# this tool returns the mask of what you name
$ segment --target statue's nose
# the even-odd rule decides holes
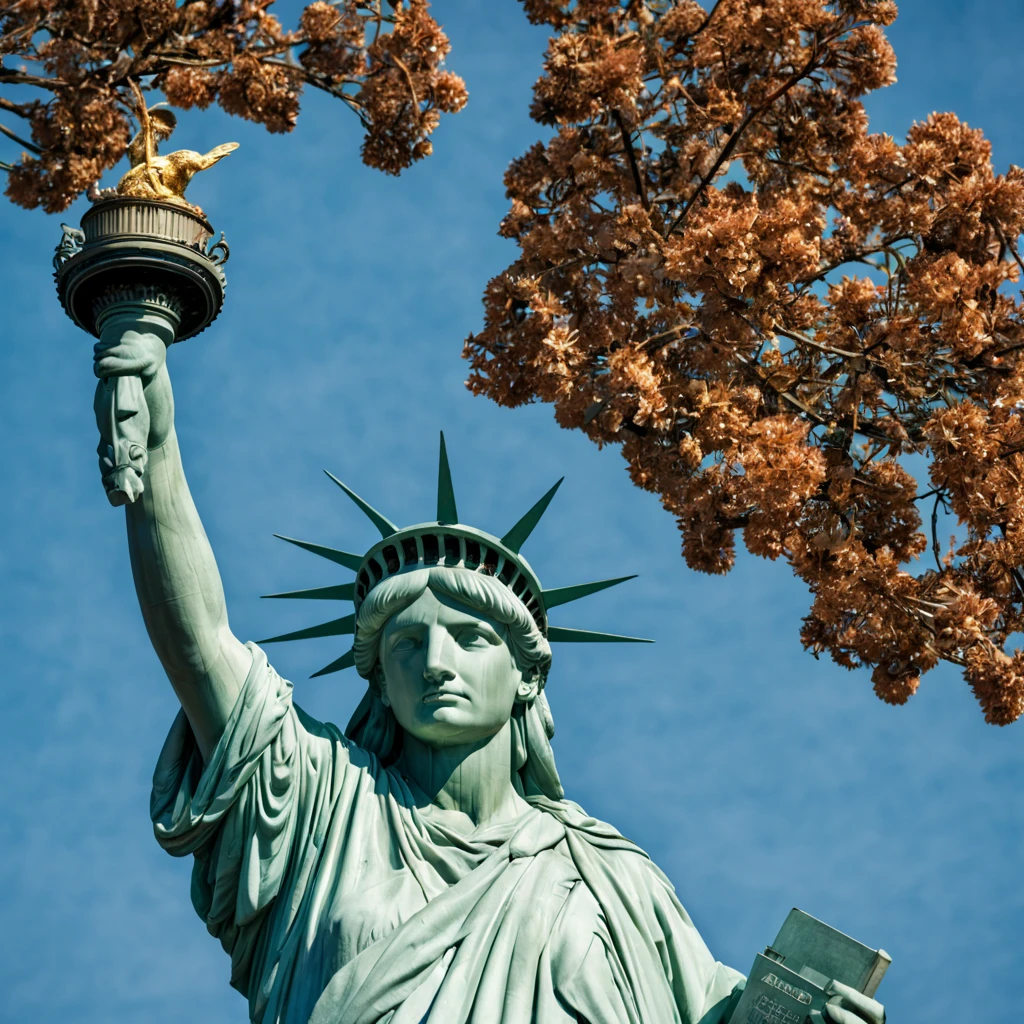
[[[448,631],[442,628],[434,628],[429,631],[424,669],[424,680],[433,685],[439,685],[454,678],[455,674],[447,657]]]

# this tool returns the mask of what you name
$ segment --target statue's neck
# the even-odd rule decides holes
[[[416,785],[430,800],[432,805],[446,812],[446,820],[460,831],[471,831],[481,826],[517,818],[529,807],[513,786],[511,779],[511,726],[507,722],[500,731],[487,739],[464,745],[438,748],[430,747],[406,732],[402,750],[397,766],[404,776]]]

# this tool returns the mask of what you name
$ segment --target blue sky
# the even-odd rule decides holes
[[[463,517],[500,533],[561,474],[568,478],[525,552],[548,587],[636,572],[640,579],[559,611],[555,622],[655,637],[654,647],[559,647],[548,691],[558,728],[554,746],[567,794],[644,846],[664,869],[717,957],[745,972],[795,904],[894,957],[880,992],[892,1021],[1016,1020],[1024,961],[1024,892],[1018,867],[1024,830],[1022,726],[987,727],[959,674],[940,667],[904,709],[880,704],[865,673],[848,673],[801,651],[797,634],[808,596],[784,566],[741,557],[730,577],[707,579],[684,568],[674,521],[628,481],[620,455],[557,427],[547,406],[503,411],[465,391],[461,339],[480,326],[482,286],[514,257],[514,245],[498,238],[505,166],[540,134],[526,112],[545,41],[512,0],[435,0],[472,100],[435,133],[435,155],[395,181],[358,162],[359,124],[341,105],[309,94],[296,133],[282,138],[217,113],[185,117],[175,142],[198,150],[234,138],[242,148],[193,184],[192,194],[232,243],[227,308],[213,328],[170,353],[186,469],[223,573],[235,633],[249,639],[307,624],[319,613],[259,600],[259,594],[341,581],[330,565],[272,539],[275,531],[362,551],[374,530],[320,472],[327,467],[399,523],[423,521],[433,507],[438,429],[445,429]],[[170,859],[153,842],[148,816],[149,775],[177,704],[149,647],[134,599],[120,513],[106,505],[95,467],[90,339],[64,318],[53,291],[49,262],[61,219],[77,221],[83,205],[61,218],[0,207],[4,275],[0,279],[0,428],[3,432],[0,568],[0,649],[4,676],[0,831],[1,1021],[94,1024],[245,1021],[245,1003],[228,985],[228,960],[189,906],[189,862]],[[873,127],[897,135],[931,111],[953,109],[992,138],[998,169],[1024,157],[1019,47],[1024,21],[1020,0],[906,1],[891,35],[899,57],[899,83],[870,100]],[[310,681],[307,675],[342,652],[332,640],[270,648],[309,713],[344,724],[363,686],[353,672]]]

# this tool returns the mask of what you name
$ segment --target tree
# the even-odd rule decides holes
[[[317,87],[340,99],[358,115],[366,132],[362,147],[363,162],[393,175],[431,152],[430,136],[443,112],[457,112],[467,100],[463,81],[442,66],[450,45],[423,0],[315,0],[303,10],[297,29],[287,32],[269,11],[274,0],[18,0],[0,7],[0,116],[16,117],[28,125],[30,140],[0,122],[0,132],[26,151],[18,162],[0,164],[8,173],[7,197],[23,206],[58,213],[123,157],[131,135],[127,115],[135,109],[128,83],[143,79],[148,89],[161,90],[171,106],[207,108],[216,101],[226,111],[264,125],[270,132],[288,132],[295,126],[303,86]],[[8,59],[23,62],[16,68],[6,66]]]
[[[534,94],[532,117],[554,132],[512,163],[505,180],[511,207],[499,230],[519,245],[518,259],[486,287],[484,331],[467,339],[471,389],[509,407],[536,400],[552,403],[561,426],[581,430],[599,445],[620,444],[634,484],[657,494],[679,523],[685,562],[703,573],[726,573],[733,564],[736,532],[757,556],[785,560],[814,596],[800,635],[804,646],[848,668],[868,666],[879,698],[903,704],[940,660],[960,665],[989,722],[1006,724],[1024,713],[1024,652],[1003,650],[1024,624],[1024,335],[1021,306],[1008,289],[1023,265],[1016,245],[1024,224],[1024,170],[994,175],[987,140],[950,113],[911,126],[904,144],[869,131],[861,96],[894,81],[895,58],[882,30],[897,16],[893,0],[719,0],[708,11],[693,0],[522,0],[531,20],[555,29]],[[956,515],[957,531],[947,543],[939,534],[939,510]]]

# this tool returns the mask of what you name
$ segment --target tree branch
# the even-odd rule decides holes
[[[644,209],[649,210],[650,206],[633,147],[630,133],[619,110],[615,109],[611,112],[619,128],[623,144],[632,174],[636,192]]]
[[[24,119],[29,119],[31,116],[31,104],[17,104],[3,97],[0,97],[0,109],[10,112]]]
[[[0,83],[5,83],[32,86],[55,91],[67,86],[67,83],[60,79],[50,79],[21,72],[6,68],[0,68]]]
[[[943,568],[941,561],[941,551],[937,535],[938,509],[941,502],[945,511],[945,505],[941,490],[937,490],[935,494],[935,499],[931,515],[931,530],[933,555],[936,563],[937,569],[941,572]]]
[[[1010,252],[1021,271],[1024,272],[1024,264],[1014,244],[1003,232],[999,225],[993,221],[989,221],[1000,241]]]
[[[862,355],[863,353],[837,349],[823,344],[799,332],[782,329],[776,326],[773,329],[775,333],[801,344],[805,344],[827,353],[849,358],[856,358]]]
[[[783,96],[794,86],[813,70],[818,59],[817,43],[815,46],[811,58],[805,66],[774,92],[757,108],[750,111],[730,136],[711,169],[701,181],[665,234],[667,238],[685,219],[697,200],[705,191],[723,164],[733,152],[740,138],[753,121],[768,109],[775,101]]]
[[[692,38],[702,33],[710,24],[721,4],[722,0],[717,0],[703,21],[690,38]]]
[[[37,155],[42,154],[43,150],[31,142],[22,138],[2,124],[0,124],[0,133],[6,136],[24,147],[31,152]]]

